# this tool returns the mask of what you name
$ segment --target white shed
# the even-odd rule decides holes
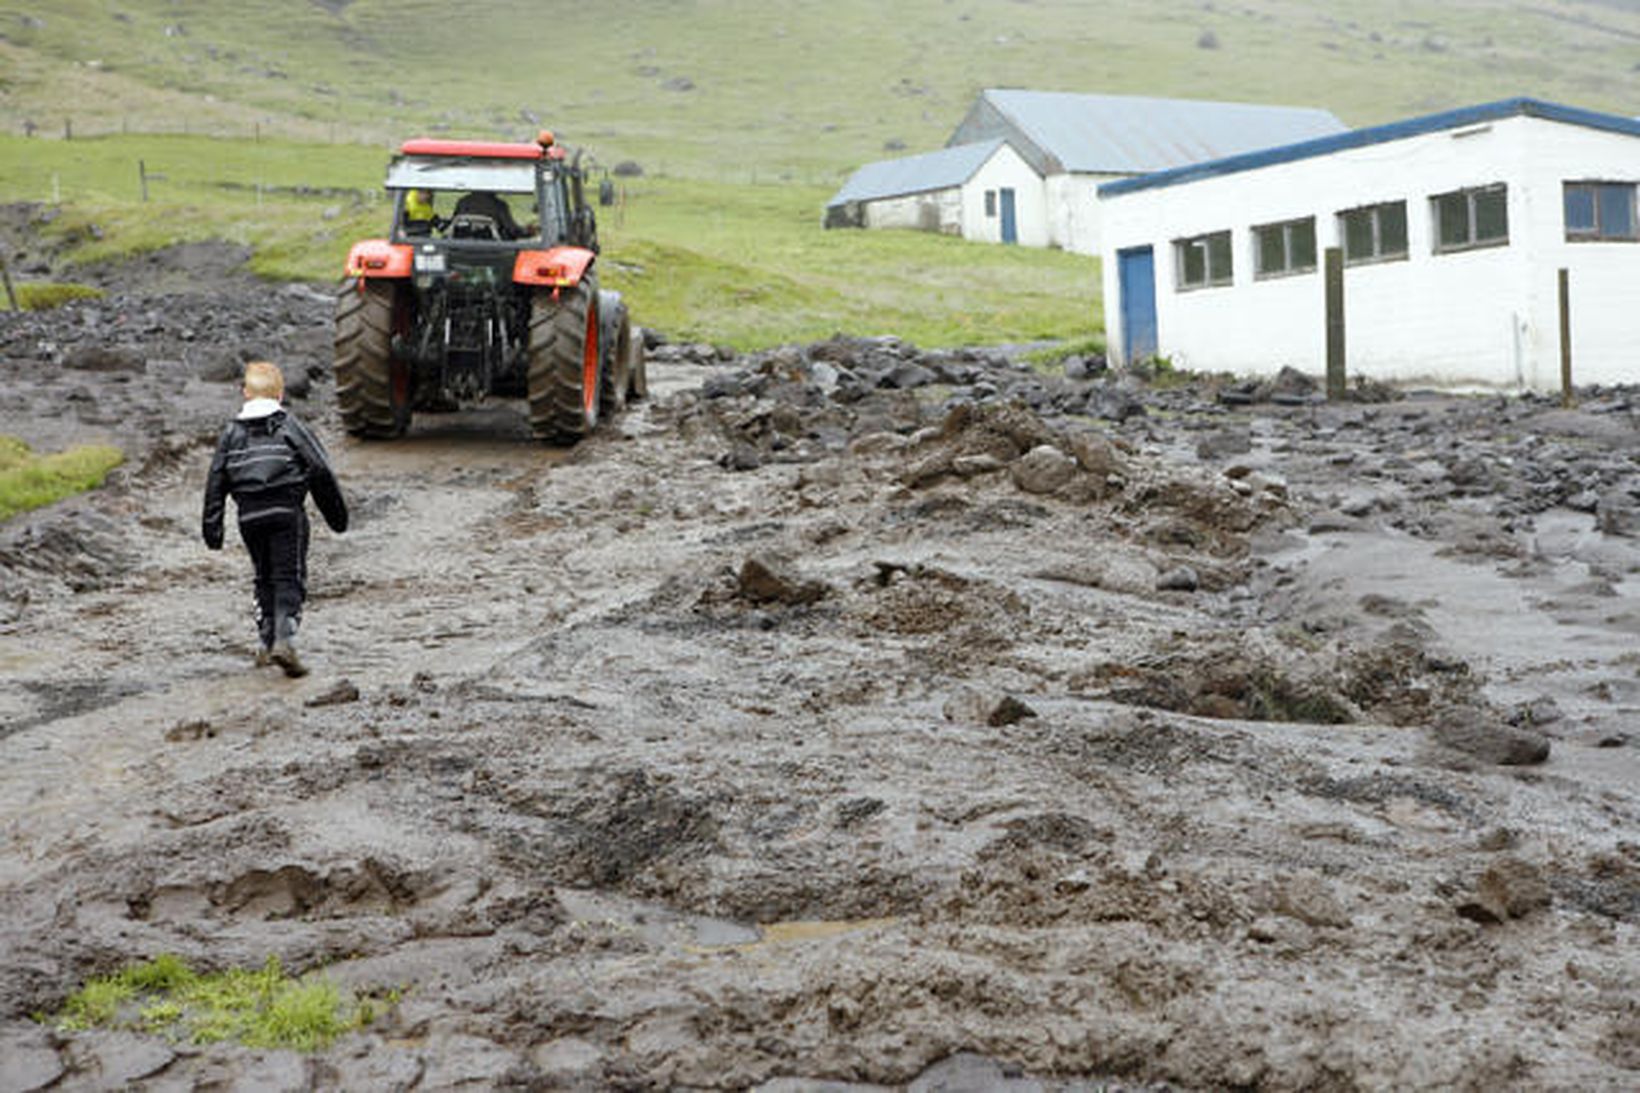
[[[992,139],[916,156],[871,163],[857,170],[826,206],[825,227],[908,228],[958,235],[969,240],[1043,246],[1048,243],[1042,179],[1005,139]]]
[[[1268,375],[1287,364],[1311,373],[1324,371],[1326,335],[1323,254],[1342,248],[1347,370],[1352,376],[1554,389],[1560,377],[1560,270],[1567,270],[1574,379],[1580,384],[1640,381],[1640,308],[1634,304],[1640,269],[1635,187],[1640,181],[1640,121],[1519,97],[1105,184],[1098,191],[1104,219],[1103,284],[1109,351],[1121,363],[1159,354],[1188,369]]]
[[[1101,183],[1347,131],[1345,124],[1327,110],[1305,107],[1018,89],[988,89],[982,92],[947,142],[949,147],[994,138],[1007,139],[1042,178],[1048,219],[1048,244],[1071,252],[1092,255],[1100,253],[1100,211],[1096,191]]]

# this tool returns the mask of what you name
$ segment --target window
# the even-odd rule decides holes
[[[1316,265],[1315,219],[1311,217],[1303,219],[1254,227],[1256,271],[1256,277],[1269,277],[1315,271]]]
[[[1440,252],[1506,244],[1508,240],[1507,205],[1507,191],[1503,183],[1482,188],[1462,190],[1431,197],[1436,230],[1435,251]]]
[[[1372,205],[1344,211],[1337,214],[1346,264],[1354,264],[1403,258],[1408,254],[1406,202],[1400,201]]]
[[[997,194],[995,190],[986,190],[984,193],[984,215],[989,218],[993,218],[996,216],[997,202]]]
[[[1180,289],[1231,284],[1233,275],[1230,231],[1223,231],[1174,241],[1177,284]]]
[[[1564,184],[1564,210],[1566,239],[1571,240],[1637,240],[1635,204],[1636,185],[1632,183],[1568,182]]]

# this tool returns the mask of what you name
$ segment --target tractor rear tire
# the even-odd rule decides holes
[[[607,364],[601,377],[600,396],[600,412],[607,417],[614,417],[625,409],[630,387],[630,351],[631,337],[630,320],[624,304],[616,303],[618,311],[614,327],[613,345],[603,347],[607,352]]]
[[[395,320],[394,309],[397,287],[394,282],[364,279],[345,279],[338,292],[335,323],[334,362],[338,406],[344,428],[351,435],[364,438],[396,437],[404,433],[411,420],[410,374],[406,363],[393,361],[391,346]]]
[[[589,278],[579,284],[558,290],[556,300],[552,292],[538,291],[532,302],[529,343],[528,396],[530,427],[537,438],[570,445],[590,434],[599,422],[603,366],[601,358],[596,284]]]
[[[630,354],[628,370],[629,382],[629,398],[633,400],[647,399],[649,395],[647,376],[647,363],[645,349],[644,332],[641,327],[632,330],[630,334]]]

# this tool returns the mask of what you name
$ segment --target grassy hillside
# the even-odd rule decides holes
[[[625,186],[626,205],[603,213],[606,281],[630,293],[644,321],[680,336],[751,346],[830,335],[892,331],[929,345],[1086,337],[1100,325],[1097,262],[1053,252],[980,246],[915,233],[821,232],[818,212],[829,194],[860,162],[941,146],[982,87],[1019,86],[1326,106],[1357,126],[1522,93],[1625,114],[1640,50],[1640,0],[1236,0],[904,0],[891,6],[871,0],[603,0],[595,5],[496,0],[464,7],[428,0],[272,0],[252,6],[205,0],[21,0],[0,11],[0,199],[63,202],[55,229],[87,263],[184,239],[220,237],[254,246],[256,270],[272,277],[330,278],[352,239],[380,233],[386,216],[378,198],[387,149],[422,132],[520,139],[546,124],[606,166],[635,159],[646,174]],[[138,161],[152,174],[149,203],[140,202]]]
[[[605,285],[627,292],[641,321],[675,337],[753,347],[823,338],[839,331],[868,334],[892,332],[927,346],[1084,337],[1099,327],[1096,261],[1056,252],[990,246],[912,232],[826,232],[819,227],[819,210],[829,193],[822,187],[646,178],[622,184],[620,206],[599,211]],[[84,265],[184,241],[224,239],[254,247],[253,270],[273,278],[327,280],[338,276],[351,241],[384,233],[389,212],[380,195],[385,155],[377,148],[194,136],[131,136],[49,141],[0,136],[0,193],[14,199],[63,203],[64,210],[47,229]],[[150,174],[150,201],[141,202],[139,159]]]
[[[634,158],[654,172],[745,181],[785,179],[830,186],[860,161],[882,157],[888,141],[922,149],[940,146],[981,87],[1006,85],[1320,105],[1357,125],[1524,93],[1627,114],[1636,111],[1630,88],[1640,52],[1640,4],[1628,0],[1241,0],[1233,4],[1196,0],[905,0],[891,5],[869,0],[613,0],[577,5],[501,0],[463,7],[432,0],[274,0],[254,6],[190,0],[21,0],[0,13],[0,113],[13,133],[28,119],[44,133],[164,129],[384,143],[415,132],[439,129],[516,138],[545,122],[611,161]]]

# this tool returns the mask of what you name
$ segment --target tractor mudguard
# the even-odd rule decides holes
[[[355,243],[350,250],[345,269],[345,276],[351,278],[407,278],[412,275],[414,247],[404,244],[393,244],[383,239],[371,239]]]
[[[594,252],[586,248],[566,245],[553,247],[545,250],[525,250],[518,254],[514,264],[513,279],[515,284],[555,288],[564,288],[578,284],[586,274],[595,258]]]

